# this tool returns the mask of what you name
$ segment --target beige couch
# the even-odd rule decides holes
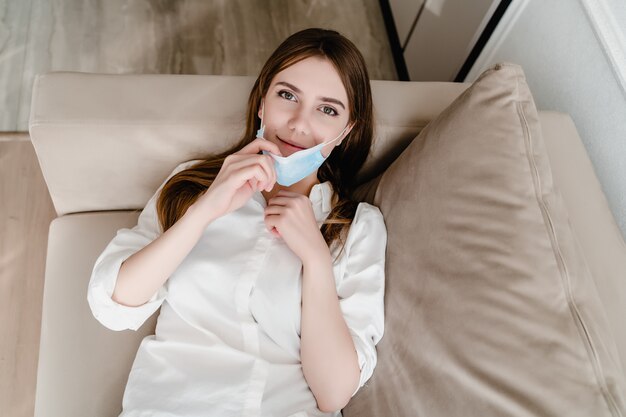
[[[243,131],[245,105],[254,77],[181,75],[115,75],[57,72],[37,76],[34,87],[29,128],[31,137],[58,216],[50,225],[46,272],[35,412],[36,417],[61,416],[118,416],[129,370],[141,338],[154,332],[158,310],[139,331],[113,332],[103,327],[92,315],[86,300],[87,283],[95,260],[119,228],[135,226],[140,210],[161,182],[180,162],[195,159],[206,152],[222,150],[237,139]],[[626,248],[571,118],[566,114],[553,111],[539,111],[541,126],[554,177],[571,217],[572,228],[578,237],[607,312],[611,330],[616,339],[622,363],[626,363],[626,329],[621,325],[626,312],[623,298],[626,272]],[[377,124],[376,139],[370,157],[360,175],[362,182],[372,178],[387,168],[422,129],[468,87],[470,83],[372,81]]]

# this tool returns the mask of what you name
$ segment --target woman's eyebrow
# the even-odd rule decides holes
[[[328,102],[330,103],[334,103],[340,106],[345,110],[345,106],[344,105],[340,100],[328,97],[317,97],[322,101]],[[302,92],[301,90],[292,84],[285,82],[281,81],[276,83],[276,85],[283,85],[288,87],[295,91],[296,93],[301,94]]]

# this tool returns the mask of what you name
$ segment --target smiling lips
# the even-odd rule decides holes
[[[305,148],[295,145],[292,144],[284,140],[279,137],[278,138],[279,140],[284,143],[291,147],[295,148],[296,149],[305,149]]]

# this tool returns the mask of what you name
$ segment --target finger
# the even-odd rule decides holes
[[[239,151],[235,154],[257,154],[263,150],[266,150],[276,155],[282,156],[280,150],[277,145],[269,140],[260,138],[256,138],[245,146]]]
[[[255,189],[259,190],[268,186],[264,184],[271,182],[269,180],[271,177],[271,168],[267,167],[267,163],[263,164],[263,159],[259,159],[257,154],[253,156],[235,162],[230,166],[234,173],[230,175],[237,176],[238,180],[248,179],[254,176],[259,182],[254,182]],[[251,176],[242,179],[238,174],[233,174],[236,173],[242,173],[246,173]],[[258,168],[251,171],[250,169],[255,167]]]
[[[277,237],[280,237],[280,235],[277,228],[275,226],[271,225],[266,225],[266,229],[273,235]]]
[[[267,230],[273,235],[276,237],[280,238],[281,237],[280,233],[276,227],[270,226]]]
[[[290,197],[286,197],[274,196],[268,200],[268,207],[269,205],[282,206],[286,206],[291,202],[291,198]]]
[[[275,172],[274,160],[270,156],[266,155],[259,155],[259,162],[264,168],[267,174],[267,180],[264,187],[266,191],[271,191],[276,181],[275,180],[276,175]]]
[[[271,168],[271,175],[272,173],[271,182],[271,186],[272,186],[269,191],[273,188],[277,181],[277,174],[275,162],[272,157],[268,155],[264,155],[266,158]]]
[[[300,202],[312,204],[312,202],[309,197],[299,193],[281,190],[280,190],[269,200],[271,201],[275,199],[281,199],[280,201],[293,204],[300,204]]]
[[[264,213],[265,217],[269,216],[270,215],[280,215],[284,214],[284,208],[281,206],[268,206],[267,208],[266,206]]]
[[[257,190],[259,186],[259,181],[264,181],[266,176],[265,172],[261,166],[257,164],[254,164],[244,167],[233,172],[228,178],[235,182],[236,187],[238,188],[242,185],[248,182],[253,190]]]
[[[277,180],[277,176],[275,167],[275,163],[272,157],[268,155],[233,154],[232,153],[233,158],[226,169],[237,170],[256,162],[262,165],[267,173],[267,179],[260,188],[270,192]]]
[[[265,177],[259,179],[261,180],[258,185],[258,190],[264,189],[270,191],[273,186],[272,178],[274,177],[274,160],[270,157],[266,155],[249,155],[245,158],[232,164],[235,169],[245,166],[257,163],[263,170],[265,174]]]
[[[266,229],[270,231],[274,228],[276,227],[276,221],[278,218],[278,216],[274,215],[266,215],[265,217],[264,215],[264,220],[266,227]]]

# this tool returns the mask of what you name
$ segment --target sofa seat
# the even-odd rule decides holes
[[[146,336],[154,333],[159,309],[154,313],[138,331],[112,332],[95,321],[87,303],[86,292],[89,277],[95,261],[106,245],[120,228],[132,228],[137,222],[139,211],[111,211],[70,214],[56,218],[50,225],[49,233],[43,304],[35,416],[62,416],[73,410],[72,415],[106,416],[111,415],[112,399],[122,398],[128,374],[141,340]],[[94,363],[94,359],[98,362],[105,360],[106,364]],[[118,414],[122,411],[120,401]]]

